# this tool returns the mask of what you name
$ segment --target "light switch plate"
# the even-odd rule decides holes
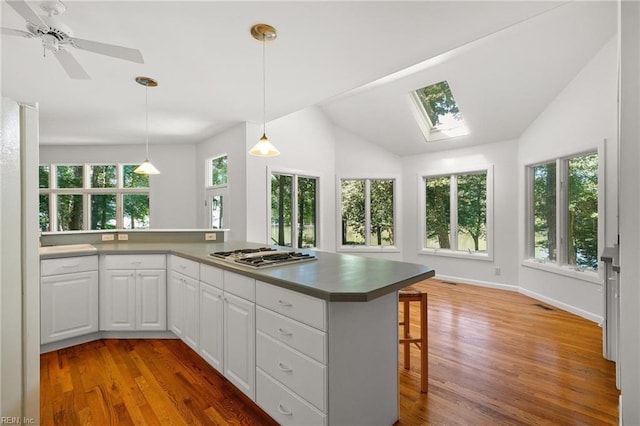
[[[210,241],[215,241],[217,238],[217,234],[215,233],[205,233],[205,240]]]
[[[113,241],[114,239],[114,234],[102,234],[102,238],[101,236],[102,241]]]
[[[127,241],[128,239],[128,234],[118,234],[118,240],[121,241]]]

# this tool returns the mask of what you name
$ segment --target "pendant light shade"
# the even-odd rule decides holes
[[[149,77],[139,76],[134,80],[139,84],[145,86],[145,113],[146,135],[146,154],[145,161],[138,166],[134,171],[134,173],[150,175],[154,175],[160,173],[158,169],[149,161],[149,142],[148,119],[148,87],[155,87],[158,85],[157,81]]]
[[[265,50],[266,42],[274,40],[277,36],[275,28],[266,24],[256,24],[251,29],[251,34],[253,38],[263,43],[263,134],[257,143],[249,152],[250,155],[267,157],[278,156],[280,153],[269,140],[266,135],[266,55]]]

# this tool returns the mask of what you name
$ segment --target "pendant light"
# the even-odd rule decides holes
[[[145,86],[145,106],[146,138],[146,154],[145,161],[133,171],[139,174],[154,175],[160,173],[158,169],[149,161],[149,141],[148,118],[148,87],[155,87],[158,85],[157,81],[149,77],[139,76],[134,79],[139,84]]]
[[[256,24],[251,29],[251,33],[252,37],[259,41],[262,41],[263,46],[263,134],[257,143],[249,152],[249,154],[256,156],[270,157],[279,155],[280,153],[270,142],[266,135],[266,56],[265,47],[267,41],[275,40],[277,34],[275,28],[266,24]]]

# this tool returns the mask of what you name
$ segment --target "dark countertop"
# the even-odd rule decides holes
[[[260,270],[230,263],[208,256],[210,252],[264,247],[264,244],[231,241],[222,243],[176,243],[164,242],[142,243],[114,242],[95,244],[98,254],[171,254],[254,278],[258,280],[329,301],[366,302],[434,276],[436,272],[428,266],[389,260],[311,250],[298,250],[316,256],[317,260],[295,264],[284,265]],[[55,258],[96,254],[96,252],[85,252],[81,251],[41,255],[41,259]]]

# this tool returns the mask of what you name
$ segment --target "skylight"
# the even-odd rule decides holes
[[[415,90],[410,94],[417,111],[416,117],[422,131],[427,141],[434,141],[467,135],[469,132],[460,112],[447,81],[443,81]]]

